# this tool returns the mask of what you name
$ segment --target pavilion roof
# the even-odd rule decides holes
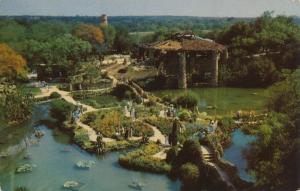
[[[215,51],[222,52],[227,49],[226,48],[225,46],[217,43],[209,39],[206,39],[198,37],[189,33],[190,34],[184,34],[180,33],[175,35],[170,39],[169,40],[161,41],[149,44],[144,44],[143,47],[147,49],[161,50],[168,51]]]

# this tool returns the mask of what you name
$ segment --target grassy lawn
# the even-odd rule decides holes
[[[102,108],[109,107],[124,106],[126,104],[126,100],[121,100],[123,101],[118,100],[115,96],[109,95],[98,95],[97,97],[91,98],[79,99],[79,101],[85,104],[92,106],[96,108]]]
[[[20,90],[24,93],[33,93],[31,94],[36,95],[40,93],[40,91],[41,93],[40,88],[36,87],[28,87],[24,85],[22,85],[21,87],[20,85]]]

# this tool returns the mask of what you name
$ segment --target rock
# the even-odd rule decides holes
[[[32,171],[34,166],[29,164],[25,164],[23,165],[22,165],[18,167],[17,168],[15,172],[18,173],[24,173],[31,172]]]
[[[217,106],[206,106],[206,109],[217,109]]]
[[[76,181],[66,181],[63,186],[64,188],[72,190],[76,190],[80,188],[82,185],[82,184]]]
[[[46,134],[42,131],[36,131],[35,133],[35,137],[40,138],[41,138]]]
[[[79,160],[76,164],[76,165],[78,168],[87,169],[91,168],[95,163],[94,161],[82,160],[80,162]]]
[[[133,181],[132,183],[128,185],[129,187],[137,190],[142,190],[144,186],[144,184],[136,181]]]

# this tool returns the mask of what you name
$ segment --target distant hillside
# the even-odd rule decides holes
[[[140,32],[155,31],[158,27],[174,28],[178,28],[182,30],[209,30],[219,28],[224,26],[230,24],[240,21],[250,21],[252,18],[225,18],[203,17],[177,16],[112,16],[108,18],[111,25],[121,27],[127,28],[131,32]],[[68,22],[74,22],[72,23],[80,22],[94,24],[99,24],[99,17],[89,16],[83,16],[65,17],[57,16],[53,17],[47,16],[0,16],[0,19],[13,19],[17,20],[21,22],[33,22],[51,20],[58,20]]]
[[[222,18],[216,17],[202,17],[180,16],[112,16],[108,18],[110,24],[114,26],[126,28],[130,32],[149,32],[157,30],[160,27],[173,28],[177,28],[183,30],[192,30],[197,31],[210,30],[220,28],[225,26],[231,24],[241,21],[250,21],[254,18],[240,18],[226,17]],[[74,16],[70,17],[56,16],[0,16],[0,19],[13,19],[17,20],[21,22],[32,22],[52,20],[58,20],[66,22],[78,23],[78,22],[94,24],[96,25],[100,23],[100,18],[95,16]],[[300,25],[300,17],[293,17],[295,23]]]

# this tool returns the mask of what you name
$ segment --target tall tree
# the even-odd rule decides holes
[[[26,61],[22,56],[15,52],[15,51],[5,44],[0,44],[0,77],[6,77],[9,79],[15,79],[19,77],[25,77],[26,71]]]
[[[73,34],[79,38],[86,41],[90,42],[96,51],[99,51],[101,46],[104,42],[104,35],[100,28],[93,25],[84,24],[80,24],[73,30]]]

